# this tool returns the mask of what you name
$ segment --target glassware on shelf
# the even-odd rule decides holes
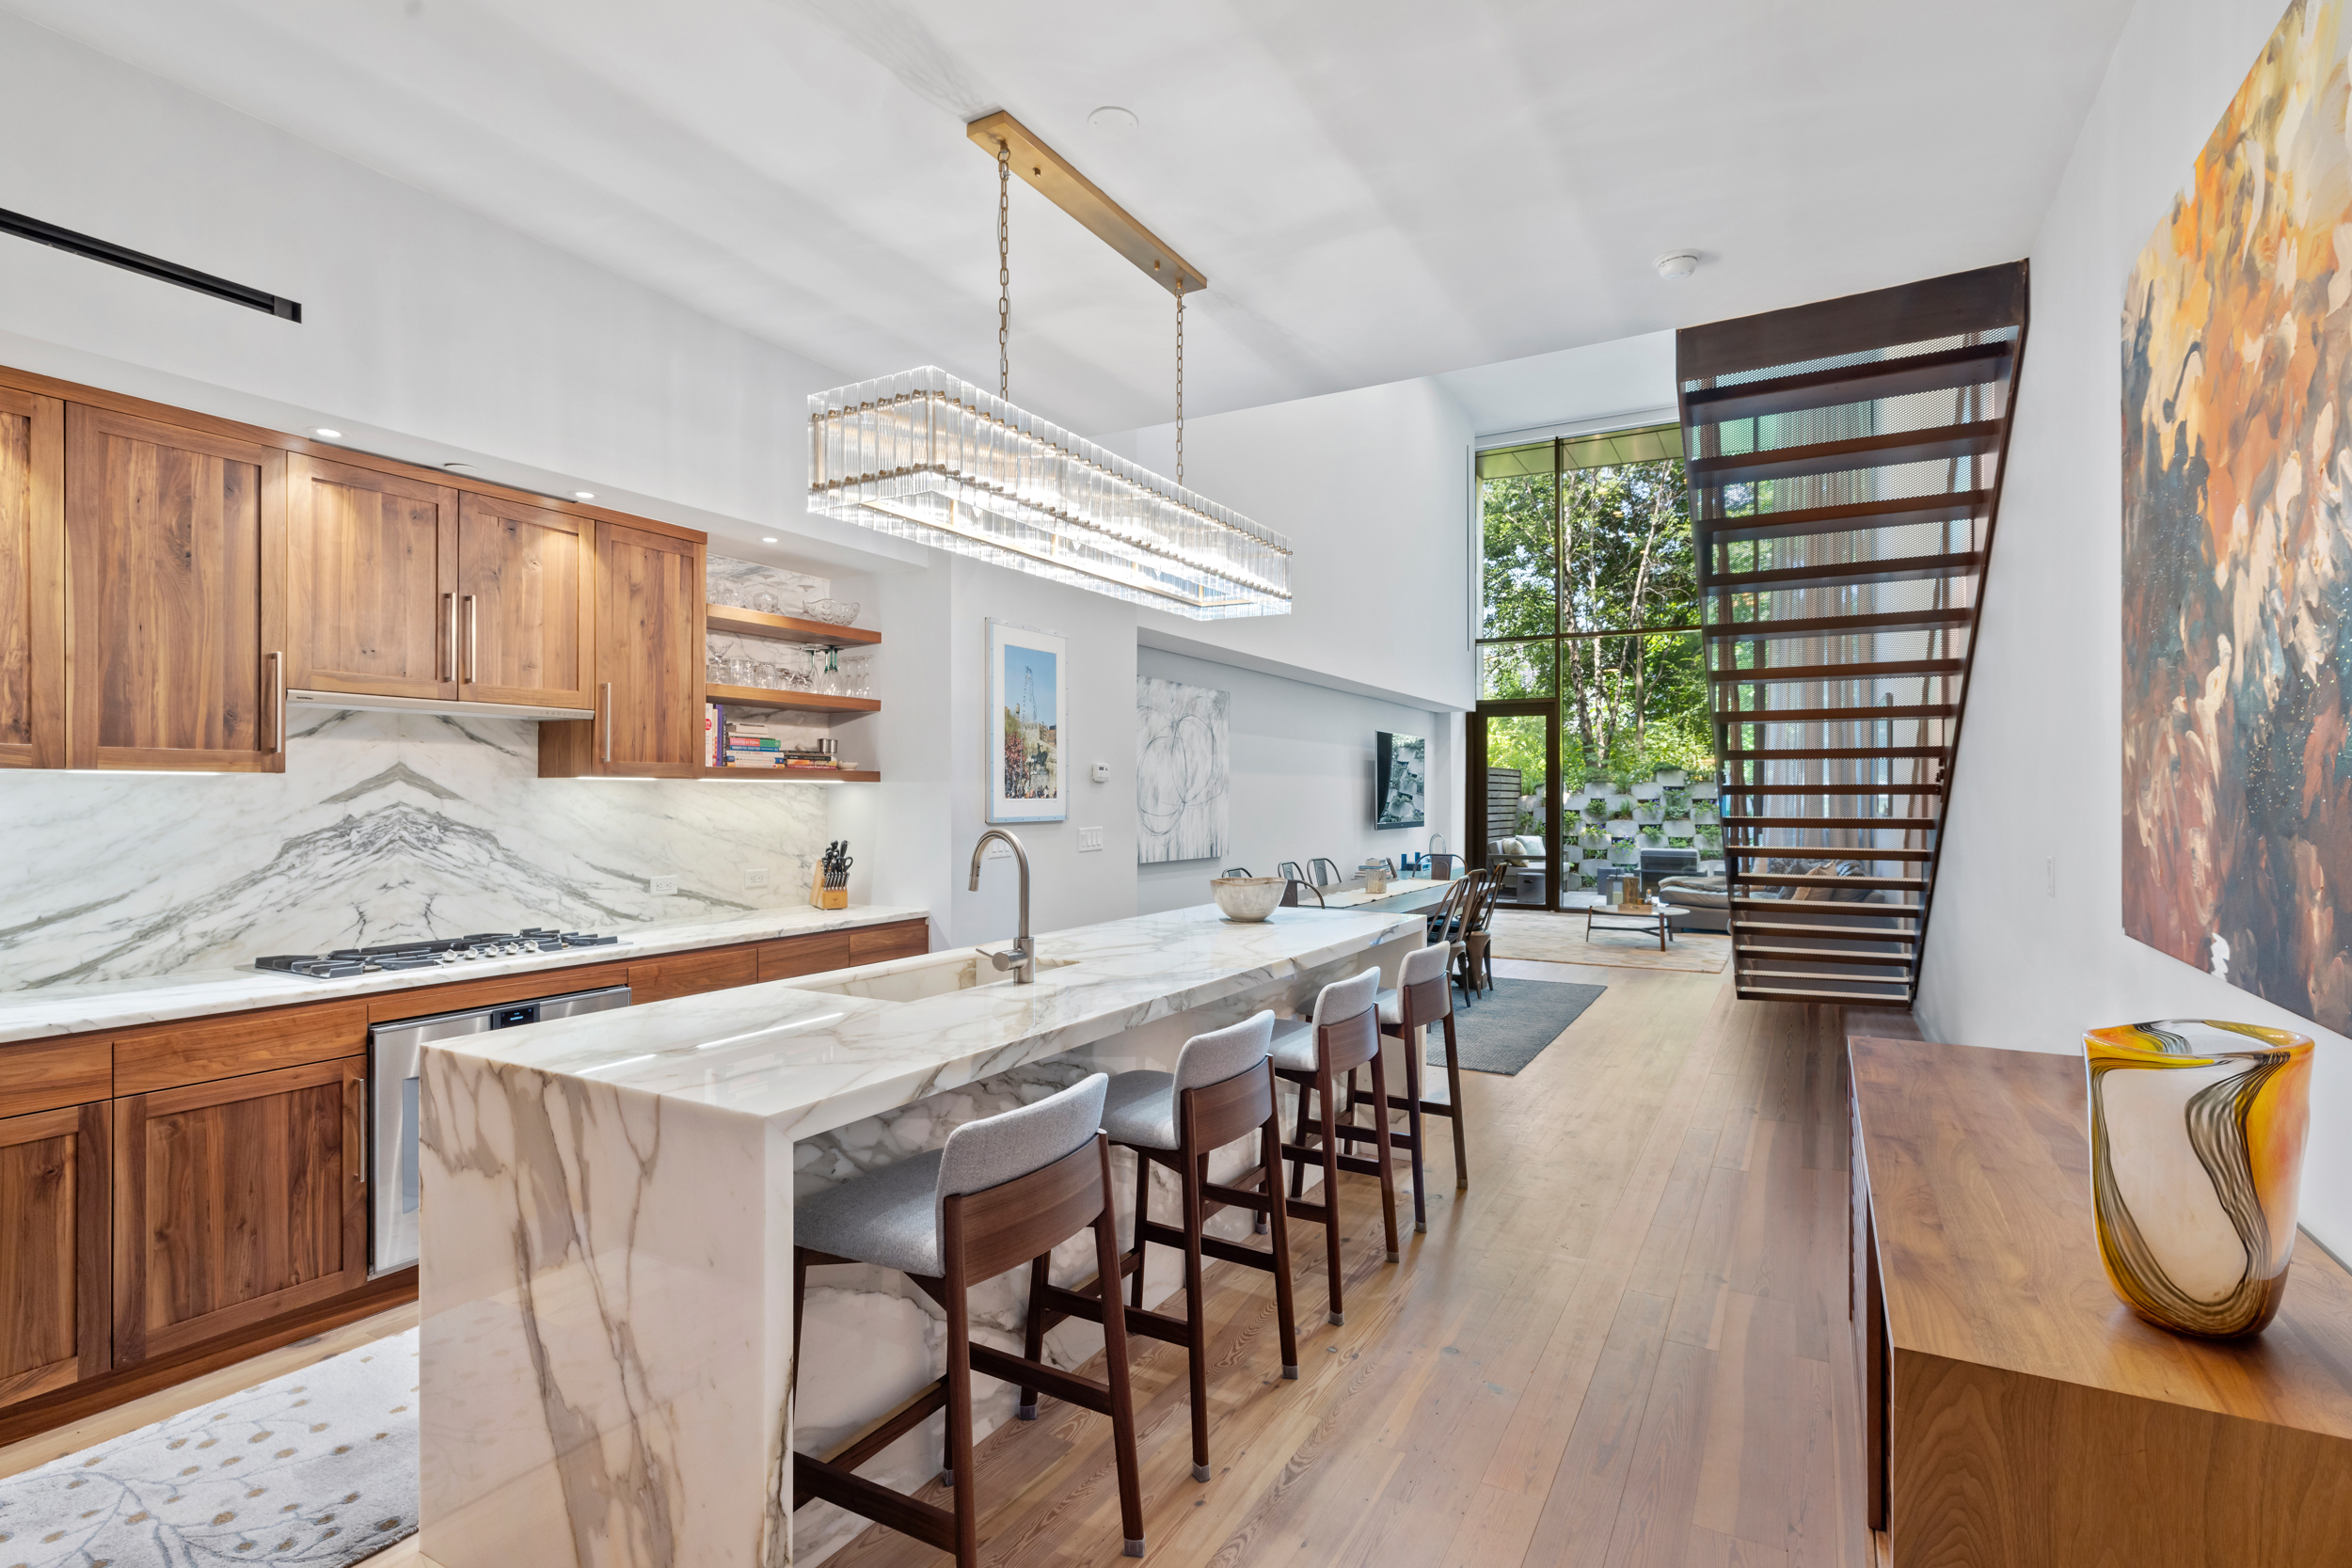
[[[860,607],[858,602],[824,598],[805,602],[801,612],[803,618],[834,625],[847,625],[852,622]]]
[[[765,661],[757,661],[755,666],[755,685],[764,689],[777,689],[780,685],[778,667],[774,664]]]
[[[739,586],[723,579],[710,581],[707,588],[707,599],[709,604],[724,608],[740,608],[743,596]]]
[[[752,597],[749,608],[759,613],[768,614],[779,614],[781,610],[781,601],[774,593],[763,590],[755,594]]]
[[[723,685],[729,683],[730,677],[727,657],[713,651],[707,656],[707,678],[709,683]]]
[[[728,684],[744,687],[754,686],[755,682],[756,663],[747,657],[738,656],[727,660]]]

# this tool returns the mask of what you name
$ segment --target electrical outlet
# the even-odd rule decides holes
[[[666,877],[656,877],[650,879],[649,890],[653,895],[675,895],[678,890],[678,879],[675,875]]]
[[[1012,851],[1009,847],[1001,840],[991,840],[987,856],[988,859],[1011,858]]]
[[[766,867],[748,866],[743,869],[743,885],[748,890],[764,889],[771,885],[771,873]]]
[[[1079,852],[1099,851],[1104,848],[1104,831],[1101,827],[1080,828],[1078,847]]]

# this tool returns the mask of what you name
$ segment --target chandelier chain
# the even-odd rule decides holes
[[[1183,485],[1184,459],[1184,278],[1180,272],[1176,280],[1176,407],[1175,478],[1179,487]]]
[[[998,152],[1000,197],[997,233],[999,247],[999,319],[1000,398],[1009,402],[1009,144],[1000,140]]]

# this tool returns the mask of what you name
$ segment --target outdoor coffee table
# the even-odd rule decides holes
[[[1656,932],[1661,953],[1664,952],[1673,934],[1671,924],[1672,918],[1691,913],[1687,907],[1671,905],[1658,906],[1641,904],[1632,906],[1615,905],[1596,905],[1587,908],[1587,939],[1595,930]],[[1596,926],[1595,921],[1608,921],[1613,923]]]

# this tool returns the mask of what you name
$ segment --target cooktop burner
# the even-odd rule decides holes
[[[373,973],[387,973],[458,966],[469,962],[514,958],[620,943],[617,936],[532,927],[514,933],[484,933],[446,939],[428,939],[364,947],[338,949],[324,955],[283,955],[255,958],[254,968],[316,978],[337,978]]]

